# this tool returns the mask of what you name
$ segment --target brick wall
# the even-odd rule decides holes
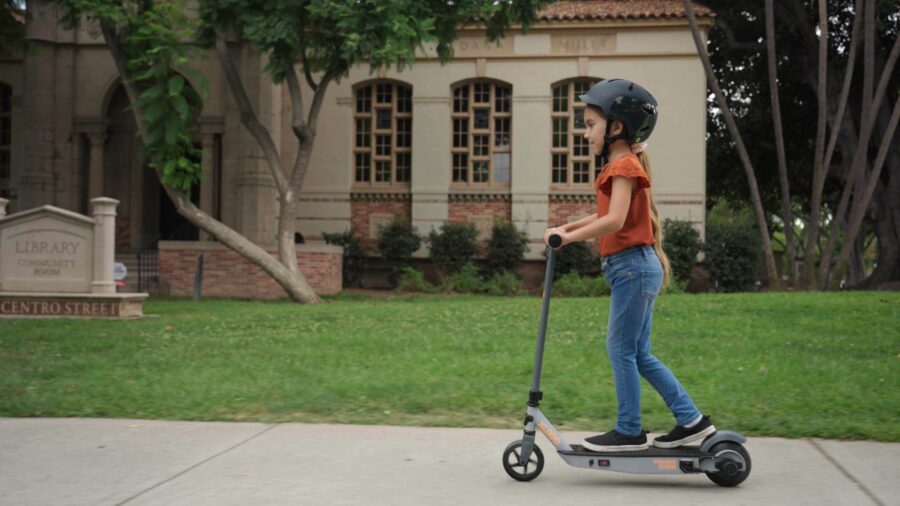
[[[478,218],[486,217],[490,217],[492,224],[494,218],[500,217],[509,220],[511,219],[511,204],[509,201],[497,200],[468,200],[450,199],[448,222],[468,222]]]
[[[193,292],[195,272],[199,255],[204,254],[202,294],[206,296],[247,299],[279,299],[287,296],[283,288],[261,269],[236,253],[215,242],[161,241],[159,248],[159,269],[160,283],[170,296],[190,296]],[[342,248],[323,244],[297,244],[299,269],[317,294],[332,294],[342,291]],[[278,253],[270,252],[274,257]]]
[[[115,226],[116,229],[115,234],[115,247],[116,251],[126,250],[130,248],[130,218],[127,216],[122,216],[120,215],[116,217]]]
[[[553,227],[560,226],[570,222],[576,221],[592,213],[597,213],[595,195],[555,195],[550,197],[548,219],[549,225]],[[594,255],[599,255],[599,246],[596,240],[590,242],[591,248]]]
[[[353,195],[351,202],[351,228],[360,240],[364,251],[368,255],[375,256],[379,255],[377,248],[377,229],[379,224],[386,224],[393,215],[401,215],[411,222],[411,202],[408,194],[385,195]]]

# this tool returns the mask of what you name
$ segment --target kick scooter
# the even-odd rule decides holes
[[[540,381],[553,274],[557,250],[561,244],[560,235],[552,235],[549,239],[541,315],[537,339],[534,370],[524,424],[524,433],[522,439],[509,444],[502,454],[503,466],[509,476],[518,481],[531,481],[541,474],[544,464],[543,453],[535,443],[536,430],[541,431],[554,446],[562,459],[571,466],[591,469],[639,474],[681,474],[704,473],[716,484],[725,487],[733,487],[744,481],[749,475],[751,468],[750,455],[743,446],[747,439],[733,431],[718,431],[706,437],[700,446],[685,446],[669,449],[651,447],[643,451],[593,452],[575,444],[570,445],[551,423],[538,407],[543,395],[540,389]]]

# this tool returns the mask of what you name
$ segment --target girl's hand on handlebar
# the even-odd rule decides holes
[[[562,227],[557,227],[555,228],[548,228],[545,232],[543,240],[545,245],[550,246],[549,241],[550,236],[555,235],[559,235],[562,240],[562,243],[560,247],[568,243],[568,239],[567,234]]]

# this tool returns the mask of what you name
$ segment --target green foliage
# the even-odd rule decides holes
[[[608,284],[602,276],[595,277],[587,276],[581,276],[574,270],[563,275],[554,283],[553,292],[553,296],[570,297],[590,297],[605,296],[610,294],[611,290]]]
[[[429,233],[428,240],[430,247],[430,254],[438,271],[442,277],[458,272],[464,265],[472,260],[479,251],[477,240],[478,232],[473,223],[455,223],[449,222],[442,225],[439,232],[433,230]]]
[[[751,209],[743,208],[735,208],[719,203],[708,216],[704,262],[717,291],[728,292],[745,291],[751,289],[757,281],[761,255],[761,241]]]
[[[486,248],[486,267],[489,272],[499,272],[506,271],[515,272],[522,262],[528,245],[528,237],[526,232],[517,228],[513,223],[504,219],[498,219],[494,222],[491,235]]]
[[[464,293],[471,294],[483,293],[485,289],[484,283],[480,277],[476,266],[471,262],[465,264],[460,270],[450,275],[445,279],[444,286],[444,290],[448,292]]]
[[[25,12],[19,2],[12,0],[0,0],[0,50],[17,50],[25,47]]]
[[[698,255],[702,248],[702,244],[700,240],[700,234],[689,220],[679,220],[665,219],[663,225],[664,249],[669,258],[674,279],[685,282],[690,279],[691,270],[696,261]]]
[[[522,281],[514,272],[508,271],[495,272],[491,278],[484,282],[484,290],[486,294],[497,296],[513,296],[526,293]]]
[[[400,215],[396,215],[388,225],[379,228],[377,249],[392,269],[389,276],[392,284],[396,283],[403,268],[409,266],[412,254],[421,247],[421,237],[415,232],[407,219]]]
[[[683,281],[673,280],[667,285],[662,288],[661,295],[674,295],[687,293],[686,289],[689,282],[688,280]]]
[[[586,242],[582,241],[569,244],[557,251],[556,260],[554,268],[554,280],[559,279],[562,275],[573,272],[583,275],[591,272],[596,262],[589,246]]]
[[[343,246],[342,269],[343,287],[357,286],[361,274],[364,255],[362,245],[351,229],[341,233],[323,233],[323,237],[328,244]]]
[[[412,267],[404,267],[401,272],[398,280],[397,291],[406,292],[411,292],[434,293],[438,292],[440,288],[433,285],[426,280],[423,273]]]
[[[358,63],[367,62],[372,72],[379,68],[395,65],[399,71],[415,62],[415,50],[427,43],[435,43],[437,53],[443,62],[452,56],[452,43],[459,27],[477,18],[486,26],[488,39],[497,40],[514,23],[528,27],[534,20],[536,10],[550,2],[546,0],[518,0],[499,2],[488,0],[458,0],[454,2],[443,0],[411,1],[358,0],[351,2],[340,0],[287,0],[268,2],[229,0],[207,0],[200,4],[200,34],[207,42],[219,34],[234,28],[256,48],[271,56],[266,70],[277,83],[293,70],[292,65],[297,61],[310,72],[325,72],[340,78]]]
[[[188,65],[198,55],[187,42],[193,37],[193,25],[188,16],[188,0],[174,0],[163,2],[110,2],[102,0],[56,0],[63,9],[63,20],[65,27],[76,27],[83,18],[97,21],[109,30],[112,40],[107,43],[120,45],[129,80],[139,89],[136,106],[143,114],[141,120],[142,138],[149,166],[157,171],[163,184],[186,193],[200,178],[200,151],[194,147],[192,139],[202,102],[201,93],[206,94],[206,85],[202,75]],[[190,75],[201,88],[199,92],[186,83],[183,73]]]

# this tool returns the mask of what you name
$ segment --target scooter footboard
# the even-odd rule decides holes
[[[683,447],[675,449],[667,449],[651,448],[643,451],[625,452],[605,452],[601,453],[588,451],[579,445],[572,445],[572,451],[559,450],[558,454],[571,466],[584,468],[636,474],[680,474],[706,472],[705,467],[710,467],[712,455],[702,451],[696,447]]]

